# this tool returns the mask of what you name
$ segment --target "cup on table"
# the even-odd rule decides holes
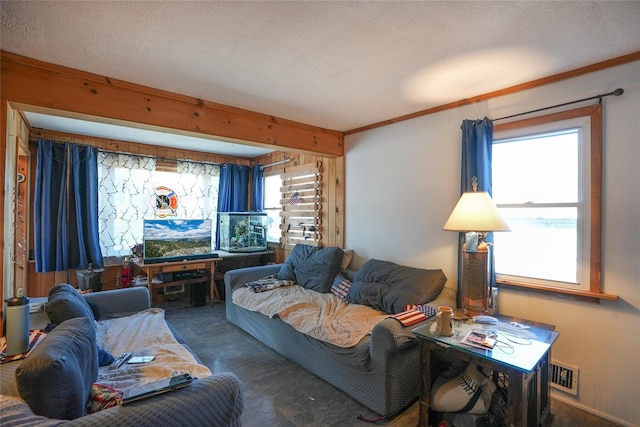
[[[452,325],[453,317],[453,308],[446,306],[439,306],[437,310],[438,311],[436,317],[437,321],[436,326],[436,333],[441,336],[453,336],[453,323]]]

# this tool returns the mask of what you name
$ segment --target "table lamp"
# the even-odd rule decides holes
[[[487,232],[502,231],[510,231],[509,227],[501,216],[495,204],[488,193],[476,191],[478,182],[474,181],[473,185],[474,191],[463,193],[461,197],[443,228],[445,230],[461,232],[465,232],[465,242],[462,247],[462,262],[460,286],[462,310],[465,315],[470,316],[488,313],[489,279],[488,275],[489,245],[485,240]]]

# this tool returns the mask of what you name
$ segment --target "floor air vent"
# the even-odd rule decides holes
[[[578,376],[579,372],[578,368],[553,361],[552,360],[550,368],[550,385],[554,388],[577,396],[578,386]]]

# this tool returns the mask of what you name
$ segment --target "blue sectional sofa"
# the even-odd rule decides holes
[[[89,391],[98,371],[96,329],[99,321],[119,318],[126,319],[125,315],[138,313],[150,308],[149,290],[145,287],[138,287],[93,293],[82,296],[76,293],[75,298],[82,298],[89,304],[76,310],[79,315],[87,306],[100,316],[94,325],[92,315],[57,320],[58,324],[25,359],[13,361],[0,365],[0,425],[77,426],[102,426],[129,425],[154,427],[161,426],[214,426],[225,427],[242,425],[240,419],[244,407],[243,388],[238,378],[232,373],[217,373],[201,377],[185,388],[130,404],[118,405],[92,413],[85,412]],[[48,312],[49,317],[58,317],[73,304],[70,297],[56,305],[57,309]],[[136,331],[143,335],[141,339],[153,341],[154,331]],[[179,343],[190,351],[175,332],[171,332]],[[41,376],[37,370],[46,369]],[[29,381],[24,379],[28,373]]]
[[[390,315],[400,311],[398,304],[414,303],[421,304],[427,303],[435,308],[440,305],[455,307],[456,290],[445,286],[446,278],[441,270],[425,270],[402,266],[384,261],[370,260],[358,271],[342,272],[353,280],[347,299],[351,303],[367,304],[377,309],[389,312],[390,317],[379,322],[368,335],[351,348],[338,347],[303,334],[276,316],[272,317],[242,308],[233,303],[232,293],[247,283],[272,275],[278,276],[283,271],[288,278],[295,277],[296,266],[291,264],[291,254],[284,265],[271,265],[234,270],[225,273],[226,311],[227,319],[263,343],[349,395],[372,410],[386,417],[392,417],[417,399],[420,391],[421,353],[420,343],[410,331],[420,324],[406,327]],[[310,270],[304,267],[300,279],[304,281]],[[302,260],[292,261],[305,263],[306,256]],[[421,296],[416,300],[415,291]]]

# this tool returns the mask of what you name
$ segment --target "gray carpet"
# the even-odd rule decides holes
[[[332,386],[308,372],[262,344],[249,335],[226,320],[224,303],[217,303],[213,306],[193,307],[185,300],[163,302],[156,305],[166,310],[166,319],[183,337],[188,345],[213,372],[233,371],[243,382],[245,390],[245,410],[242,417],[244,427],[269,427],[354,426],[383,425],[402,427],[415,427],[418,423],[418,407],[415,403],[393,419],[380,421],[374,425],[357,420],[357,415],[361,414],[367,417],[377,417],[375,413]],[[558,427],[608,427],[617,425],[552,399],[553,426]]]

